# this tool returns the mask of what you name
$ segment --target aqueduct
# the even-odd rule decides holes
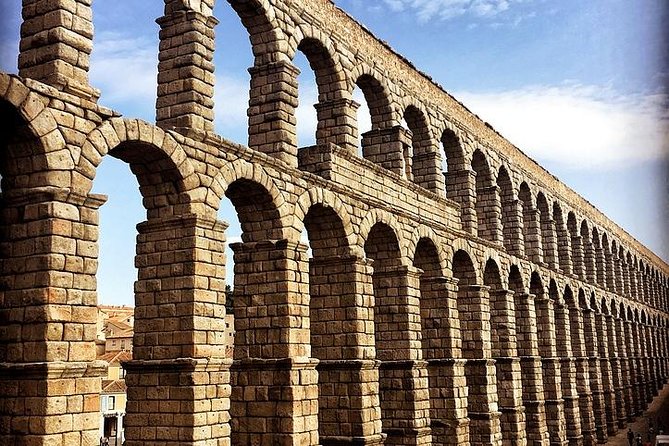
[[[228,0],[248,32],[254,53],[248,113],[248,147],[231,143],[213,132],[214,0],[166,0],[161,25],[156,124],[124,117],[98,103],[98,92],[88,84],[88,70],[93,38],[91,0],[24,0],[19,76],[0,74],[0,171],[2,175],[0,293],[0,443],[11,445],[97,445],[101,364],[95,360],[96,289],[98,210],[106,198],[90,193],[98,165],[106,155],[126,161],[136,176],[147,212],[138,229],[134,359],[126,364],[128,388],[127,445],[587,445],[602,442],[642,411],[668,378],[668,265],[525,155],[328,0]],[[223,199],[232,201],[243,230],[242,242],[234,244],[236,334],[233,361],[224,355],[226,224],[215,217]],[[317,145],[296,147],[297,70],[292,61],[298,49],[306,55],[318,81]],[[363,134],[361,157],[352,89],[361,88],[371,111],[372,130]]]

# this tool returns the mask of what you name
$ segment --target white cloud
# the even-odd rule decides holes
[[[510,9],[513,4],[521,2],[525,0],[383,0],[386,5],[393,11],[413,10],[417,15],[419,22],[426,22],[432,19],[446,20],[455,17],[465,15],[471,15],[475,17],[484,18],[494,17]]]
[[[157,66],[158,62],[157,49],[157,43],[152,39],[145,37],[134,37],[116,32],[103,32],[95,36],[95,44],[91,59],[90,80],[92,85],[102,91],[101,103],[118,109],[125,114],[137,116],[151,121],[155,119],[155,103],[157,84]],[[133,110],[124,109],[123,104],[132,104]]]
[[[649,95],[623,96],[605,88],[579,85],[529,87],[517,90],[495,93],[480,93],[462,92],[453,94],[473,111],[526,153],[539,161],[548,161],[572,168],[605,168],[622,166],[629,163],[658,159],[668,154],[669,128],[669,113],[666,108],[668,97],[659,94]]]

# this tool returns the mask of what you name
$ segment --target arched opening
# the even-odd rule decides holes
[[[499,170],[496,183],[499,190],[501,202],[501,221],[504,247],[511,254],[518,255],[525,252],[521,249],[523,242],[522,223],[517,201],[514,196],[514,191],[512,182],[506,168],[503,165]]]
[[[371,130],[361,134],[362,155],[365,159],[393,172],[406,179],[407,163],[411,159],[406,157],[407,147],[410,146],[410,141],[400,125],[393,126],[392,118],[393,114],[390,104],[389,94],[381,82],[369,74],[363,74],[356,81],[357,87],[362,91],[371,119]]]
[[[371,420],[366,420],[363,414],[368,407],[368,400],[375,392],[365,388],[363,360],[367,359],[366,353],[372,345],[368,340],[370,333],[365,332],[369,317],[360,310],[360,300],[365,298],[357,271],[360,264],[357,259],[349,256],[349,248],[343,223],[333,208],[323,204],[314,204],[305,215],[304,225],[307,232],[311,255],[309,262],[309,294],[310,340],[312,357],[318,359],[318,433],[321,444],[331,444],[342,438],[356,437],[361,438],[370,435]]]
[[[424,188],[434,193],[443,194],[444,182],[443,176],[441,173],[441,155],[431,136],[427,120],[424,113],[415,106],[411,105],[406,108],[404,115],[404,120],[410,132],[412,149],[411,159],[404,160],[410,168],[407,174],[407,178],[412,178],[415,183]]]
[[[606,284],[605,282],[606,272],[605,268],[606,266],[605,262],[604,253],[600,236],[599,231],[596,227],[593,227],[592,232],[592,247],[594,258],[595,267],[596,273],[596,283],[602,288],[604,288]]]
[[[494,183],[492,173],[487,160],[483,152],[477,149],[473,154],[472,161],[472,168],[476,174],[476,212],[478,224],[478,231],[477,235],[482,238],[494,242],[502,242],[501,225],[501,206],[498,188]]]
[[[443,174],[445,178],[445,191],[446,197],[454,201],[460,205],[461,211],[461,221],[464,230],[471,233],[475,231],[477,223],[475,209],[475,180],[470,169],[466,169],[464,149],[459,138],[453,130],[446,128],[441,135],[440,141],[444,156],[442,163]]]
[[[557,269],[557,249],[555,229],[547,199],[543,193],[539,192],[537,195],[537,208],[539,211],[539,221],[541,229],[541,242],[543,253],[543,259],[550,269]]]
[[[516,328],[515,309],[513,293],[503,287],[501,275],[497,263],[490,258],[486,263],[484,271],[484,285],[490,287],[491,335],[491,356],[495,362],[498,403],[501,416],[502,437],[504,442],[511,444],[517,444],[525,440],[525,416],[522,407],[522,393],[521,368],[518,356]]]
[[[540,226],[536,208],[535,207],[532,193],[527,183],[523,181],[519,188],[519,199],[522,205],[523,213],[523,225],[525,256],[535,263],[542,263],[543,261]]]
[[[477,282],[477,274],[473,263],[468,253],[462,250],[457,250],[454,254],[452,261],[453,277],[458,280],[458,290],[457,299],[462,341],[462,354],[466,362],[466,383],[468,391],[467,404],[467,411],[470,421],[469,442],[474,443],[484,443],[491,442],[501,434],[501,426],[492,419],[496,410],[496,372],[491,360],[490,304],[487,288],[480,286]]]
[[[585,275],[585,279],[588,283],[593,284],[596,282],[596,273],[594,253],[594,248],[590,234],[588,223],[584,219],[581,223],[580,232],[581,241],[583,249],[583,255]]]
[[[402,265],[399,242],[394,230],[387,224],[378,222],[372,227],[364,244],[365,256],[374,260],[372,281],[374,296],[374,330],[377,359],[381,362],[379,372],[379,387],[382,429],[388,436],[387,444],[402,444],[409,441],[416,441],[427,433],[424,427],[429,419],[428,382],[424,367],[413,361],[422,359],[420,340],[421,333],[418,297],[420,271]]]
[[[572,274],[572,258],[571,239],[561,207],[557,201],[553,201],[553,219],[555,223],[557,242],[557,252],[560,271],[567,275]]]

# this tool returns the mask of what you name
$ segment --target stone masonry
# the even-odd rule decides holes
[[[641,413],[669,376],[669,266],[516,148],[328,0],[228,0],[248,32],[256,62],[250,70],[248,147],[232,143],[213,132],[214,0],[165,0],[165,15],[161,17],[156,125],[120,115],[102,105],[87,78],[93,34],[91,0],[24,0],[18,76],[0,73],[0,445],[86,446],[97,444],[100,384],[105,365],[95,360],[98,212],[106,197],[90,193],[97,169],[105,155],[126,161],[138,181],[148,219],[138,226],[134,359],[126,363],[128,394],[126,428],[127,446],[164,445],[589,445],[602,442]],[[298,50],[307,55],[319,88],[317,146],[296,146],[297,68],[291,63]],[[234,248],[235,332],[234,359],[225,356],[225,253],[227,223],[216,218],[222,200],[231,200],[244,233]],[[353,88],[361,87],[371,114],[372,130],[364,134],[360,151]]]

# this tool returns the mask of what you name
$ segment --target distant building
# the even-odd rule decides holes
[[[109,442],[109,446],[115,446],[122,445],[124,440],[123,419],[125,415],[127,398],[126,393],[127,390],[124,378],[125,372],[122,367],[121,362],[132,360],[132,354],[127,351],[107,352],[96,359],[107,362],[108,366],[107,378],[102,380],[102,388],[100,400],[101,406],[100,437],[106,438]]]

